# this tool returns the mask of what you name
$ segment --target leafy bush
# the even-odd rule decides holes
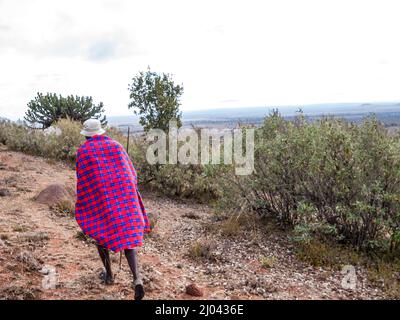
[[[76,152],[80,144],[84,141],[84,137],[79,134],[81,129],[80,124],[66,119],[62,119],[47,131],[32,129],[22,124],[10,123],[4,123],[0,124],[0,141],[11,149],[16,151],[20,151],[25,153],[39,156],[43,156],[48,158],[61,160],[74,161]]]
[[[132,143],[129,154],[139,174],[139,182],[170,197],[189,198],[202,202],[208,202],[217,199],[220,195],[219,185],[217,181],[223,166],[201,165],[184,165],[179,163],[175,165],[165,164],[160,164],[152,165],[147,162],[146,155],[148,144],[142,137],[132,138]]]
[[[53,126],[54,130],[53,132],[48,134],[44,142],[43,141],[43,146],[45,153],[47,157],[56,159],[65,160],[72,162],[76,161],[75,160],[77,150],[81,144],[86,140],[80,133],[81,129],[81,124],[77,122],[66,119],[61,119]]]
[[[305,240],[315,237],[334,239],[340,242],[350,243],[358,248],[369,249],[387,248],[394,251],[399,247],[400,217],[400,147],[398,137],[390,136],[385,128],[372,117],[366,118],[361,125],[355,125],[339,119],[327,118],[310,123],[300,114],[295,121],[286,121],[276,112],[265,119],[263,126],[257,131],[255,153],[255,174],[246,177],[234,176],[232,172],[221,179],[224,194],[219,204],[225,208],[240,208],[276,218],[283,226],[296,227],[299,237]]]
[[[61,119],[45,131],[30,128],[23,124],[12,123],[4,121],[0,123],[0,142],[7,145],[10,149],[33,155],[42,156],[47,158],[66,161],[74,163],[77,150],[81,144],[86,140],[80,133],[82,126],[80,123],[69,119]],[[126,145],[126,138],[114,128],[107,128],[107,134],[121,143]]]
[[[171,197],[193,198],[205,202],[218,197],[216,178],[220,169],[212,166],[192,165],[151,165],[146,161],[147,144],[143,137],[139,137],[131,136],[130,143],[129,154],[138,173],[140,183]],[[4,121],[0,123],[0,142],[7,145],[10,149],[34,155],[41,156],[51,159],[61,160],[74,163],[77,149],[86,139],[80,134],[81,128],[81,123],[65,119],[61,119],[51,127],[44,131],[36,129],[32,129],[22,124],[17,124]],[[107,135],[119,142],[125,147],[127,146],[127,138],[115,128],[107,128]]]
[[[141,183],[169,196],[190,198],[206,202],[218,198],[218,207],[227,212],[244,213],[255,212],[262,216],[274,217],[282,226],[294,229],[296,241],[305,244],[324,240],[350,244],[359,249],[378,251],[384,249],[394,254],[400,252],[400,141],[399,136],[388,134],[387,130],[373,117],[366,118],[359,126],[336,118],[325,118],[309,123],[301,114],[293,121],[286,121],[276,112],[266,118],[262,126],[256,130],[255,159],[255,172],[248,176],[235,176],[233,166],[193,165],[150,165],[146,159],[147,144],[142,137],[132,137],[129,152],[137,171]],[[74,161],[77,148],[85,140],[79,133],[82,125],[63,118],[47,132],[30,129],[24,125],[0,121],[0,142],[8,145],[11,149],[59,160]],[[115,129],[108,129],[108,134],[126,147],[127,139]]]
[[[40,147],[42,140],[45,140],[45,136],[43,132],[34,130],[28,128],[22,124],[13,123],[9,122],[2,122],[0,125],[0,142],[7,145],[10,149],[26,153],[31,154],[43,155],[43,151]]]

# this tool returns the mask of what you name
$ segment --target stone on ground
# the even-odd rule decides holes
[[[203,295],[203,291],[195,284],[191,284],[186,287],[186,293],[191,296],[198,297],[202,297]]]
[[[60,184],[52,184],[47,187],[43,190],[36,196],[35,201],[42,204],[46,204],[52,207],[64,202],[75,203],[76,195],[75,190],[70,187]]]

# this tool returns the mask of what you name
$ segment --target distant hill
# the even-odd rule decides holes
[[[332,115],[358,113],[398,112],[400,112],[400,103],[337,103],[339,104],[331,103],[329,104],[317,104],[309,105],[287,106],[252,107],[238,108],[224,108],[204,110],[192,111],[183,112],[184,119],[196,119],[204,117],[208,117],[212,114],[213,119],[220,117],[223,118],[231,118],[244,117],[248,118],[255,117],[263,117],[267,115],[275,109],[278,109],[283,116],[293,116],[301,108],[305,115]]]
[[[359,122],[367,115],[373,113],[377,115],[378,119],[388,125],[400,125],[400,103],[397,102],[393,103],[340,103],[320,104],[291,106],[228,108],[223,108],[187,111],[183,111],[183,123],[186,127],[192,124],[202,126],[209,126],[214,127],[223,125],[229,127],[235,126],[237,122],[258,124],[262,122],[263,118],[276,109],[285,117],[290,118],[296,115],[297,111],[301,109],[305,115],[312,119],[328,115],[342,117],[350,121]],[[141,127],[139,124],[139,117],[134,115],[129,116],[124,116],[108,117],[109,124],[116,126],[125,127],[129,125],[134,131],[140,131]]]
[[[5,122],[5,121],[9,122],[10,120],[6,118],[2,117],[0,117],[0,122]]]

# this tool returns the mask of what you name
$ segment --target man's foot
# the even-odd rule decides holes
[[[141,279],[136,279],[138,280],[134,281],[134,286],[135,294],[134,299],[137,300],[142,300],[144,298],[145,294],[144,288]]]
[[[107,274],[107,273],[104,269],[100,274],[100,278],[105,285],[112,285],[114,283],[114,279],[112,275]]]

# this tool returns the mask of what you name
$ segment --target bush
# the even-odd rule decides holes
[[[202,165],[188,165],[178,164],[174,165],[166,164],[150,165],[146,159],[146,155],[148,144],[143,137],[131,137],[131,146],[129,154],[139,174],[139,179],[140,183],[171,197],[186,198],[194,199],[200,202],[208,202],[217,199],[220,195],[219,185],[217,181],[219,176],[219,172],[223,170],[222,166]]]
[[[393,253],[400,252],[400,136],[392,135],[373,117],[366,118],[359,126],[336,118],[325,118],[309,123],[301,113],[294,121],[286,121],[276,112],[266,118],[262,126],[256,130],[255,159],[255,172],[248,176],[235,176],[233,166],[191,165],[150,165],[146,159],[147,142],[141,137],[131,137],[129,154],[138,172],[140,183],[169,196],[195,199],[206,202],[218,198],[218,207],[226,212],[246,213],[254,212],[263,217],[274,217],[282,226],[294,229],[296,241],[307,244],[314,240],[321,241],[333,241],[352,245],[356,248],[376,252],[383,250]],[[59,160],[74,161],[76,150],[85,139],[80,134],[81,124],[62,119],[48,132],[30,129],[23,125],[4,121],[0,122],[0,142],[8,145],[11,149]],[[125,146],[127,139],[118,130],[110,128],[107,134]]]
[[[168,196],[184,198],[192,198],[200,201],[207,202],[211,199],[216,199],[219,195],[217,188],[216,178],[220,169],[212,166],[192,165],[150,165],[146,159],[147,144],[143,137],[130,136],[130,143],[129,154],[138,173],[141,185],[145,185]],[[32,129],[22,124],[17,124],[4,121],[0,123],[0,142],[7,145],[10,149],[33,155],[42,156],[51,159],[67,161],[72,164],[75,162],[76,152],[80,145],[86,140],[81,134],[81,123],[66,119],[62,119],[45,131],[36,129]],[[125,136],[115,128],[107,128],[107,135],[119,142],[126,148],[127,144],[127,137]]]
[[[82,126],[80,122],[72,121],[69,119],[61,119],[51,127],[46,130],[32,129],[23,124],[19,124],[6,121],[0,122],[0,142],[6,145],[12,150],[18,151],[33,155],[46,157],[46,158],[66,161],[74,163],[76,157],[76,153],[79,147],[86,139],[80,133]],[[107,134],[124,145],[126,145],[126,138],[114,128],[107,128]]]
[[[0,141],[5,144],[11,149],[16,151],[20,151],[26,153],[31,154],[44,155],[43,151],[40,147],[45,139],[45,134],[41,131],[33,130],[26,127],[25,125],[4,121],[0,123]]]
[[[45,141],[43,142],[43,146],[46,156],[50,158],[69,161],[70,162],[74,162],[76,157],[76,153],[79,147],[86,139],[80,134],[82,127],[80,123],[66,119],[61,119],[53,126],[54,130],[47,134]]]
[[[327,238],[351,244],[360,249],[385,249],[394,250],[399,247],[400,206],[400,147],[398,137],[390,136],[385,128],[372,117],[366,118],[361,125],[355,125],[339,119],[326,118],[310,123],[300,114],[295,121],[286,121],[276,112],[265,119],[263,126],[257,131],[255,153],[255,174],[245,177],[235,176],[231,173],[224,176],[222,180],[223,196],[219,204],[224,208],[240,208],[253,211],[263,216],[273,216],[284,226],[295,227],[300,237],[307,239],[315,237]]]
[[[71,121],[67,119],[62,119],[46,131],[29,128],[23,124],[4,122],[0,124],[0,141],[8,146],[12,150],[18,151],[33,155],[41,156],[52,159],[65,160],[73,162],[75,159],[77,149],[84,140],[84,137],[80,135],[81,126],[79,123]]]

